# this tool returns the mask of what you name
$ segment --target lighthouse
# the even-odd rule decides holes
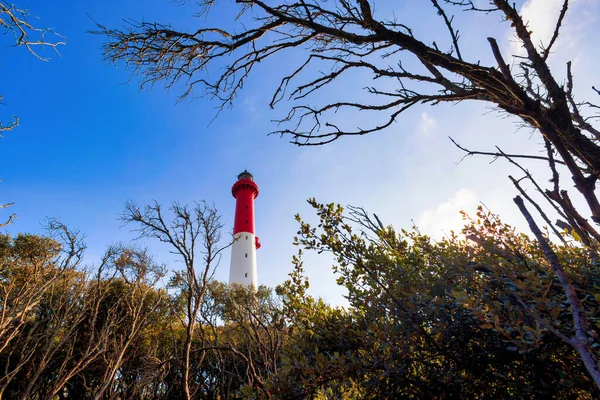
[[[258,196],[259,192],[258,186],[254,181],[253,175],[246,170],[238,175],[238,179],[232,187],[232,195],[236,200],[236,204],[234,224],[234,241],[232,245],[229,284],[253,285],[257,289],[257,276],[256,251],[260,246],[260,241],[255,235],[254,208],[254,199]]]

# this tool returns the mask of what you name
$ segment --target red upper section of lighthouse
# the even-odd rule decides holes
[[[259,190],[252,175],[247,170],[238,175],[238,181],[232,186],[232,194],[235,199],[236,197],[236,208],[234,226],[234,234],[242,232],[246,232],[254,234],[254,199],[259,195]]]

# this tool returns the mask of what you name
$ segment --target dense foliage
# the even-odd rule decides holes
[[[470,221],[462,235],[436,242],[415,230],[398,232],[369,217],[362,209],[350,208],[346,214],[340,206],[318,204],[311,200],[320,217],[317,229],[302,221],[297,242],[306,249],[332,252],[337,262],[338,283],[347,289],[350,307],[347,311],[330,310],[319,318],[326,323],[314,323],[301,334],[306,347],[296,357],[306,357],[306,352],[323,361],[308,369],[300,368],[295,371],[314,385],[302,385],[302,390],[333,390],[330,383],[335,381],[339,390],[360,387],[361,397],[372,398],[526,398],[552,396],[558,398],[571,396],[589,398],[598,394],[584,367],[573,350],[548,330],[553,329],[569,334],[573,330],[569,306],[561,286],[556,283],[549,266],[535,241],[500,222],[496,216],[480,210],[477,220]],[[555,249],[568,267],[568,272],[579,293],[585,293],[585,309],[594,325],[589,329],[597,335],[597,298],[598,272],[587,252],[577,246],[563,246]],[[303,293],[302,268],[298,262],[293,282],[286,285],[287,293]],[[293,305],[302,308],[303,301]]]
[[[262,286],[257,290],[223,284],[210,279],[194,288],[184,271],[175,271],[165,285],[166,266],[156,263],[145,249],[122,245],[110,247],[96,268],[80,266],[83,247],[77,235],[56,223],[50,237],[22,234],[15,237],[0,235],[1,280],[0,363],[0,391],[5,398],[53,399],[118,398],[172,399],[185,397],[186,385],[191,398],[206,399],[230,398],[341,399],[366,398],[595,398],[600,394],[574,349],[556,335],[569,335],[573,329],[569,306],[537,242],[501,223],[496,216],[480,210],[477,220],[469,220],[464,233],[437,242],[415,230],[398,232],[372,219],[361,209],[319,204],[311,200],[320,219],[317,228],[301,220],[296,243],[301,249],[289,279],[274,292]],[[582,300],[594,335],[598,335],[598,265],[580,245],[553,246]],[[349,308],[332,307],[308,294],[309,283],[303,274],[302,249],[333,253],[338,281],[348,292]],[[187,312],[191,292],[203,289],[189,345],[189,363],[185,357],[190,323]]]

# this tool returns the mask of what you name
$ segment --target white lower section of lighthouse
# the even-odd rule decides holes
[[[234,235],[234,241],[232,247],[229,282],[230,284],[234,283],[244,285],[252,285],[256,288],[258,287],[257,282],[256,246],[255,234],[246,232],[241,232]]]

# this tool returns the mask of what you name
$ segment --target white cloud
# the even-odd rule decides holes
[[[563,0],[527,0],[520,11],[528,25],[535,43],[540,43],[540,41],[546,45],[548,44],[553,34],[555,25],[562,7]]]
[[[429,136],[430,133],[435,129],[436,125],[436,120],[425,112],[424,111],[421,115],[421,119],[418,126],[418,134],[421,136]]]
[[[249,94],[243,98],[242,105],[243,110],[246,115],[254,118],[258,115],[262,114],[260,110],[262,105],[260,102],[261,100],[258,95]]]
[[[563,4],[563,0],[528,0],[523,3],[520,12],[529,30],[532,34],[533,43],[537,46],[547,46],[552,38],[557,21]],[[559,38],[557,42],[554,46],[554,52],[561,46],[566,46],[570,49],[577,48],[582,37],[584,28],[588,26],[596,19],[593,11],[594,5],[594,0],[574,0],[570,2],[566,17],[562,25]],[[511,29],[510,49],[512,54],[523,55],[525,52],[520,43],[515,37],[514,29]]]
[[[479,197],[474,190],[466,188],[462,188],[455,193],[453,197],[442,203],[432,210],[427,210],[423,212],[417,222],[419,230],[434,237],[439,237],[451,231],[460,232],[465,223],[459,211],[465,211],[470,214],[473,214],[479,202]]]

